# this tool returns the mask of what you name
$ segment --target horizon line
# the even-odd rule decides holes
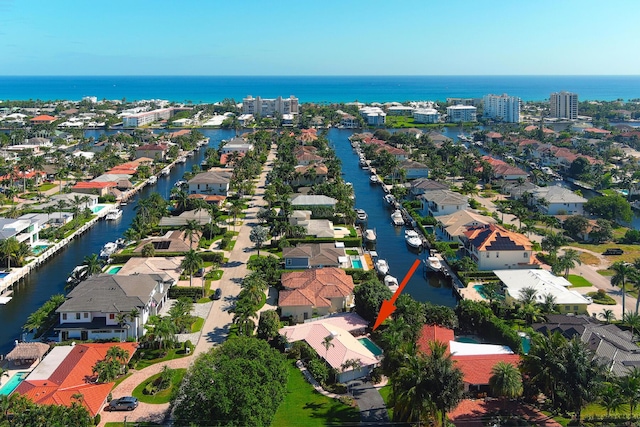
[[[196,74],[8,74],[4,75],[0,74],[0,78],[9,77],[236,77],[240,78],[261,77],[325,77],[329,78],[338,77],[356,77],[360,78],[365,77],[371,78],[372,77],[640,77],[640,74],[373,74],[369,75],[343,74],[272,74],[253,75],[249,74],[244,75],[222,74],[218,75]]]

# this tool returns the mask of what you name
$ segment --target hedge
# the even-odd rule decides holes
[[[206,252],[197,252],[201,256],[203,261],[208,262],[221,263],[224,258],[224,253],[218,252],[204,251]],[[130,258],[137,257],[143,257],[142,253],[137,252],[135,253],[119,253],[111,255],[112,262],[118,264],[122,263],[126,263]],[[183,256],[186,254],[183,252],[159,252],[155,253],[155,257],[174,257]]]
[[[359,238],[346,237],[341,239],[325,238],[291,238],[287,240],[291,246],[296,246],[297,244],[322,243],[327,243],[344,242],[345,247],[362,247],[362,240]]]
[[[168,297],[172,299],[177,299],[183,297],[191,298],[195,301],[202,297],[202,287],[179,287],[176,286],[169,288]]]
[[[361,269],[344,269],[345,273],[351,276],[355,284],[357,284],[371,280],[375,279],[376,277],[375,271],[371,270],[366,271]]]

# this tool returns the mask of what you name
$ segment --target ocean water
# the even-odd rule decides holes
[[[541,101],[549,98],[550,93],[565,90],[578,93],[580,100],[626,100],[640,98],[640,76],[50,76],[0,76],[0,100],[26,100],[30,99],[51,100],[79,100],[85,96],[95,96],[99,99],[165,99],[178,102],[190,101],[196,103],[222,101],[225,97],[240,101],[249,94],[266,98],[297,96],[301,102],[379,102],[421,100],[444,100],[448,97],[480,97],[486,94],[498,94],[507,93],[527,101]]]

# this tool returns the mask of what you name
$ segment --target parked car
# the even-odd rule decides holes
[[[213,299],[215,300],[219,300],[221,298],[221,294],[222,292],[220,288],[217,288],[214,293],[213,295]]]
[[[200,268],[200,270],[199,268],[195,274],[195,277],[203,277],[205,269],[203,268]]]
[[[603,253],[603,255],[621,255],[625,252],[622,249],[618,248],[610,248],[606,250]]]
[[[107,407],[109,411],[119,411],[126,410],[131,411],[138,407],[139,402],[137,398],[130,396],[126,396],[116,399],[112,400]]]

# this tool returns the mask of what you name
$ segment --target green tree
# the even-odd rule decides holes
[[[142,248],[141,253],[143,257],[154,257],[155,255],[155,248],[153,244],[151,243],[146,243]]]
[[[274,339],[279,336],[279,329],[282,327],[278,313],[274,310],[267,310],[261,312],[259,322],[258,321],[257,337],[269,341]]]
[[[582,237],[586,231],[589,225],[588,219],[579,215],[575,215],[568,218],[564,221],[563,226],[568,235],[576,239],[582,239]]]
[[[577,250],[573,249],[566,249],[563,255],[558,258],[558,262],[560,266],[560,268],[564,270],[564,277],[568,279],[569,271],[570,269],[574,268],[576,264],[581,265],[582,263],[580,259],[580,254]]]
[[[190,287],[192,287],[192,280],[193,276],[203,265],[203,261],[201,255],[197,252],[192,249],[185,253],[184,258],[180,265],[184,272],[189,275],[190,281]]]
[[[630,222],[633,217],[630,203],[621,195],[616,195],[612,196],[598,196],[591,199],[583,206],[585,211],[610,221],[625,222]]]
[[[184,226],[180,227],[185,234],[185,237],[189,239],[190,243],[190,248],[193,248],[194,237],[199,238],[202,230],[202,226],[200,224],[197,220],[193,219],[194,220],[187,220]]]
[[[599,395],[598,404],[607,410],[607,417],[611,416],[610,415],[611,411],[617,412],[623,405],[624,401],[623,397],[621,393],[621,389],[619,384],[615,382],[605,382]]]
[[[391,299],[393,295],[389,288],[376,279],[360,284],[354,289],[355,308],[356,312],[366,320],[373,322],[377,317],[382,301]]]
[[[227,425],[241,425],[266,426],[270,425],[276,410],[284,398],[288,376],[288,367],[284,356],[263,341],[255,338],[238,337],[226,341],[219,346],[199,356],[185,375],[183,386],[172,400],[172,404],[175,409],[175,421],[178,426],[222,424]]]
[[[96,254],[92,254],[85,257],[82,264],[87,266],[87,272],[88,276],[92,276],[101,273],[104,265],[104,261]]]
[[[11,271],[11,261],[16,255],[18,251],[20,246],[20,242],[14,237],[10,237],[0,241],[0,252],[7,262],[7,271]]]
[[[633,267],[622,261],[618,261],[611,265],[611,269],[615,272],[611,279],[612,285],[617,286],[621,288],[622,302],[622,315],[624,318],[625,312],[625,303],[626,291],[625,286],[627,282],[632,276],[634,271]]]
[[[258,251],[258,257],[260,254],[260,249],[268,237],[268,228],[258,225],[251,229],[250,234],[250,239],[255,245]]]
[[[513,365],[509,363],[501,361],[494,365],[491,372],[491,376],[489,380],[489,386],[493,395],[505,399],[515,399],[522,395],[523,391],[522,377],[519,370]]]

